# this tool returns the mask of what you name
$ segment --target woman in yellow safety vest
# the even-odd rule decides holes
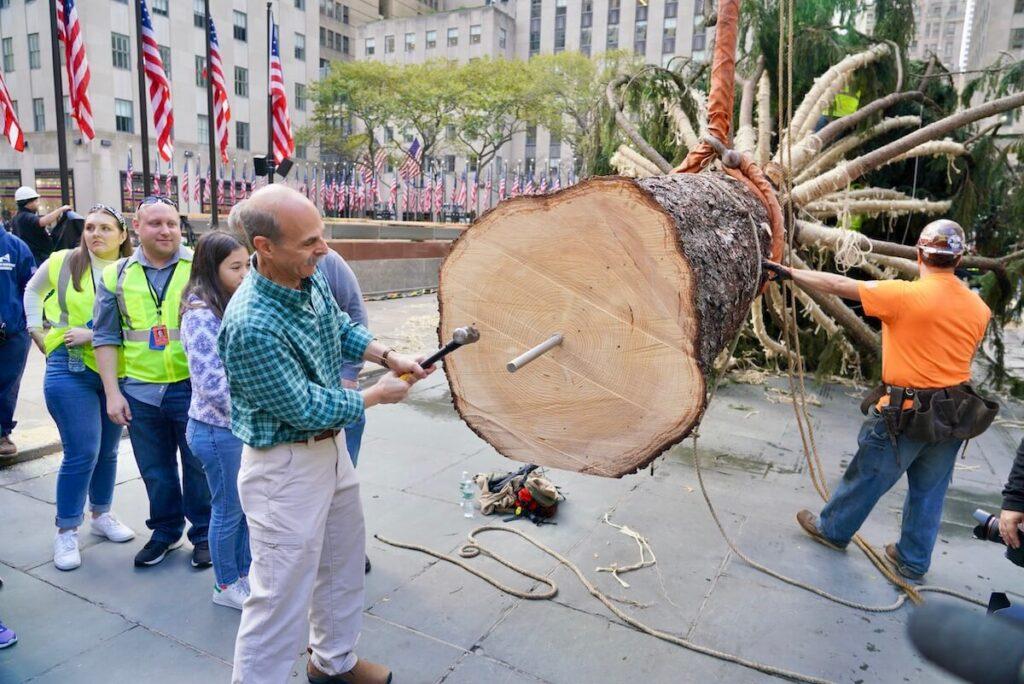
[[[87,216],[78,248],[55,252],[40,266],[26,288],[25,307],[29,331],[35,344],[47,356],[44,392],[47,407],[58,427],[64,451],[56,487],[56,536],[54,544],[54,564],[60,570],[72,570],[81,564],[77,530],[84,520],[84,507],[87,494],[90,504],[92,533],[116,542],[124,542],[134,538],[134,532],[115,518],[110,512],[115,481],[117,453],[123,429],[107,418],[104,394],[92,347],[92,315],[96,284],[106,266],[133,252],[125,219],[116,209],[97,204]]]

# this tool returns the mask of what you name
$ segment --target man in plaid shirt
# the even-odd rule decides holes
[[[412,384],[399,377],[411,373],[413,383],[429,374],[416,361],[385,347],[339,309],[317,263],[327,252],[319,210],[303,195],[282,185],[270,185],[255,193],[240,211],[239,219],[255,251],[252,270],[226,308],[217,345],[227,373],[232,405],[232,430],[245,444],[238,480],[239,497],[249,524],[252,555],[251,594],[244,606],[235,649],[233,682],[281,684],[289,679],[292,665],[305,640],[304,627],[308,614],[310,657],[306,676],[313,683],[387,684],[392,678],[387,667],[356,658],[354,650],[362,625],[365,535],[358,480],[340,431],[372,405],[404,400]],[[342,387],[341,362],[361,359],[378,362],[391,370],[374,385],[360,392]]]

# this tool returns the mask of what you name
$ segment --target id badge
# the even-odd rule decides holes
[[[162,324],[151,327],[150,333],[149,346],[151,350],[157,351],[161,351],[165,349],[169,343],[169,336],[167,327]]]

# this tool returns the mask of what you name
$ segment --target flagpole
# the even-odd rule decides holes
[[[149,135],[146,80],[143,50],[141,0],[136,0],[135,5],[136,31],[137,66],[140,99],[139,103],[140,121],[140,134],[142,145],[143,184],[144,196],[152,195],[152,179],[150,173],[149,142]]]
[[[58,42],[57,17],[56,13],[58,0],[50,0],[51,51],[52,55],[54,87],[57,117],[57,137],[62,203],[64,205],[70,205],[70,194],[69,190],[65,119],[63,103],[64,98],[61,71],[61,63]]]
[[[209,159],[211,160],[210,179],[211,214],[210,223],[212,228],[218,227],[218,213],[217,168],[214,162],[218,157],[216,153],[215,134],[216,123],[214,119],[212,59],[212,18],[210,10],[210,0],[204,0],[206,20],[205,34],[206,38],[206,85],[208,124],[208,133]]]
[[[267,108],[268,166],[267,182],[271,185],[274,181],[273,174],[274,151],[273,132],[273,98],[271,84],[271,58],[273,35],[273,27],[272,4],[271,0],[267,0],[267,41],[266,45],[267,49],[267,58],[266,62],[267,68]]]

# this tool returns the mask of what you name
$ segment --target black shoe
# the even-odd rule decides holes
[[[199,568],[204,568],[212,565],[212,559],[208,541],[203,541],[195,544],[192,556],[191,563],[192,567]]]
[[[163,561],[167,553],[181,545],[181,539],[173,543],[168,543],[154,539],[150,539],[142,549],[135,555],[134,564],[137,567],[146,567],[156,565]]]
[[[368,557],[369,556],[366,556],[365,561],[365,567],[364,574],[366,574],[370,572],[371,568],[371,563]]]

